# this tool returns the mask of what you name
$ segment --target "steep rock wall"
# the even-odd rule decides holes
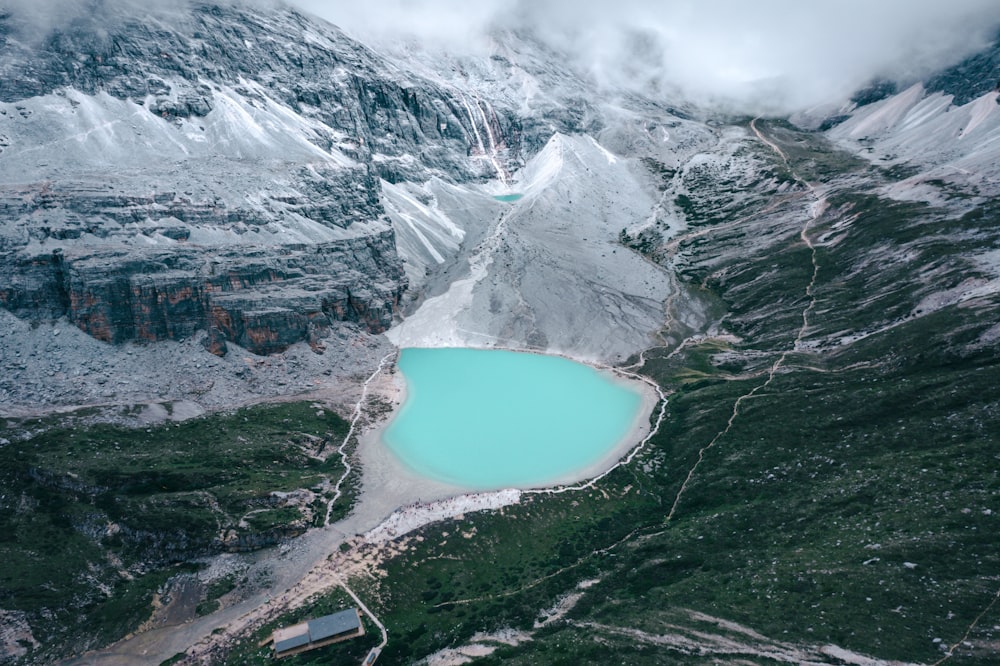
[[[64,252],[59,248],[43,253],[22,252],[0,267],[0,305],[24,318],[43,321],[65,317],[96,339],[112,343],[185,339],[200,330],[210,330],[216,353],[223,353],[228,340],[259,354],[279,352],[298,341],[314,341],[333,324],[342,321],[358,322],[377,334],[390,326],[393,312],[405,287],[402,265],[396,253],[393,231],[387,230],[366,236],[309,246],[285,246],[276,251],[206,253],[199,248],[170,248],[130,255],[126,250],[101,248]]]
[[[287,9],[193,4],[135,15],[110,2],[68,18],[44,34],[21,22],[17,13],[0,14],[0,305],[24,320],[43,323],[64,317],[96,339],[108,342],[180,340],[207,330],[206,347],[221,355],[230,341],[259,354],[275,353],[303,340],[322,352],[322,337],[339,322],[356,322],[374,334],[387,329],[407,282],[381,199],[381,182],[438,178],[458,183],[497,176],[497,159],[468,159],[484,150],[479,135],[496,136],[500,160],[517,160],[519,129],[514,115],[483,102],[473,114],[460,94],[445,85],[408,74],[332,27]]]

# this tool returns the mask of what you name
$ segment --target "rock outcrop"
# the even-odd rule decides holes
[[[34,321],[50,321],[64,317],[95,338],[112,343],[186,338],[201,330],[210,330],[212,352],[223,355],[228,340],[259,354],[278,352],[299,341],[314,342],[338,321],[359,322],[376,334],[390,326],[395,306],[406,286],[393,235],[377,197],[377,181],[363,168],[327,172],[327,180],[315,184],[325,190],[296,197],[280,197],[284,214],[312,227],[312,237],[291,233],[280,217],[261,209],[231,208],[221,202],[198,202],[170,193],[136,196],[111,190],[96,191],[70,185],[7,187],[3,193],[4,233],[0,242],[6,259],[0,266],[0,305],[20,317]]]
[[[405,286],[391,230],[365,236],[313,245],[285,245],[275,249],[207,254],[200,248],[170,247],[132,255],[121,249],[103,248],[17,253],[14,262],[3,266],[0,305],[25,318],[55,319],[64,316],[92,337],[111,343],[184,339],[199,330],[210,330],[214,353],[223,354],[228,340],[260,355],[278,352],[299,341],[316,341],[331,325],[341,321],[360,322],[373,332],[382,332],[391,324],[393,312]]]
[[[375,166],[386,180],[415,176],[423,180],[427,168],[448,179],[492,175],[490,168],[465,159],[477,146],[476,133],[486,134],[486,123],[516,156],[520,129],[513,113],[498,112],[483,101],[484,110],[473,110],[461,93],[401,70],[336,28],[289,9],[256,9],[248,5],[193,4],[185,10],[144,8],[142,13],[124,11],[114,2],[102,2],[41,37],[15,15],[1,16],[0,102],[16,103],[70,89],[92,96],[102,93],[143,105],[150,114],[170,121],[199,120],[219,109],[219,87],[232,86],[244,98],[260,103],[271,99],[293,113],[322,123],[326,130],[322,148],[336,147],[363,162],[376,155]]]
[[[519,129],[513,115],[402,71],[332,27],[287,9],[192,5],[135,16],[114,3],[99,3],[93,13],[66,18],[61,27],[41,36],[11,13],[0,18],[0,305],[24,320],[44,323],[64,317],[95,338],[107,342],[179,340],[207,330],[206,348],[221,356],[230,341],[258,354],[275,353],[303,340],[322,352],[322,338],[341,321],[359,324],[374,334],[386,330],[407,284],[391,225],[381,202],[381,182],[436,178],[459,183],[496,176],[501,161],[518,160]],[[486,136],[494,137],[491,159],[476,159]]]

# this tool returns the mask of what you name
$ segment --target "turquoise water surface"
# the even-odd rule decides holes
[[[640,393],[590,367],[559,357],[504,351],[455,348],[432,349],[410,348],[402,350],[398,365],[406,380],[407,396],[404,405],[383,434],[383,441],[407,467],[424,476],[471,489],[542,486],[599,461],[626,436],[641,407]]]
[[[510,194],[498,195],[494,195],[494,199],[498,201],[511,203],[520,200],[525,195],[518,193],[512,193]]]

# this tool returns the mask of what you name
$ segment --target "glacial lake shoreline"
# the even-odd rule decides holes
[[[519,455],[502,440],[493,439],[493,446],[502,446],[503,457],[520,455],[507,470],[523,465],[530,466],[538,462],[539,446],[554,448],[543,453],[559,459],[557,465],[550,464],[538,473],[529,472],[521,478],[503,477],[490,481],[474,475],[470,481],[446,474],[429,473],[403,459],[386,440],[386,433],[398,425],[409,404],[408,385],[412,384],[398,365],[392,374],[392,395],[396,407],[386,420],[366,432],[359,448],[367,490],[396,497],[401,504],[450,496],[457,494],[514,488],[525,490],[549,488],[588,481],[614,466],[640,444],[650,431],[650,418],[660,399],[659,393],[649,383],[628,377],[613,369],[599,367],[561,356],[508,350],[452,348],[408,348],[401,351],[401,365],[405,365],[405,354],[411,350],[417,355],[428,354],[436,360],[455,352],[465,363],[471,359],[491,359],[497,363],[515,363],[507,378],[525,368],[541,368],[542,372],[569,372],[569,386],[554,382],[535,389],[535,398],[549,391],[576,393],[568,398],[572,402],[588,389],[573,385],[592,381],[591,389],[596,387],[596,404],[572,405],[576,412],[567,415],[565,401],[561,413],[554,415],[554,430],[546,424],[528,423],[526,429],[543,428],[540,439],[526,442]],[[618,422],[604,432],[604,440],[591,443],[583,454],[573,451],[581,428],[561,429],[559,421],[581,418],[583,431],[592,430],[596,419],[611,418]],[[608,396],[623,398],[617,413],[608,415]],[[443,407],[442,414],[455,409],[456,404]],[[485,428],[490,426],[480,422],[474,427]],[[555,441],[569,437],[572,441]],[[456,390],[469,390],[465,385]]]

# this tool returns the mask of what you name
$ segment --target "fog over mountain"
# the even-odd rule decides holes
[[[840,0],[828,4],[786,0],[582,0],[0,0],[0,618],[0,666],[257,665],[309,648],[295,663],[434,664],[658,663],[996,666],[1000,656],[1000,190],[1000,4],[995,0]],[[443,391],[418,390],[434,406],[427,449],[451,438],[455,421],[473,423],[458,446],[484,473],[516,468],[537,480],[485,482],[395,454],[386,427],[420,405],[406,358],[411,352],[502,350],[508,377],[432,362]],[[536,474],[565,445],[581,449],[580,424],[615,425],[609,400],[592,407],[556,386],[537,399],[545,418],[510,408],[545,384],[509,360],[518,351],[576,362],[642,394],[630,424],[589,462]],[[331,644],[310,632],[352,606],[365,632]],[[462,383],[471,373],[507,389],[512,399]],[[496,442],[492,410],[519,430]]]
[[[329,20],[361,40],[388,48],[412,47],[461,54],[488,54],[495,44],[492,36],[503,30],[531,31],[536,37],[574,58],[579,68],[607,86],[660,91],[665,96],[742,111],[787,112],[841,101],[875,77],[914,81],[937,68],[954,63],[990,43],[1000,26],[1000,12],[992,0],[960,0],[943,4],[934,0],[888,0],[876,3],[854,0],[826,4],[819,13],[814,6],[789,0],[770,0],[749,4],[732,0],[675,0],[665,3],[642,0],[621,0],[615,3],[548,0],[538,2],[491,0],[473,3],[456,0],[374,0],[364,3],[329,2],[325,0],[290,0],[290,4]],[[0,12],[15,12],[34,30],[57,29],[78,17],[113,8],[130,7],[139,12],[163,11],[187,4],[189,0],[89,0],[4,0]],[[233,0],[234,4],[281,4],[276,0]]]
[[[489,31],[499,29],[530,29],[550,45],[570,53],[583,68],[605,84],[648,90],[656,85],[669,95],[679,88],[686,97],[703,104],[726,104],[741,110],[783,112],[841,100],[875,77],[916,79],[982,48],[994,38],[1000,22],[1000,12],[993,0],[962,0],[946,3],[928,0],[845,1],[821,6],[788,0],[747,3],[736,0],[677,1],[621,0],[615,3],[550,0],[512,3],[500,0],[477,2],[409,0],[374,0],[364,3],[332,3],[321,0],[294,0],[296,4],[331,21],[363,40],[390,45],[408,38],[427,48],[481,53],[490,49]]]

